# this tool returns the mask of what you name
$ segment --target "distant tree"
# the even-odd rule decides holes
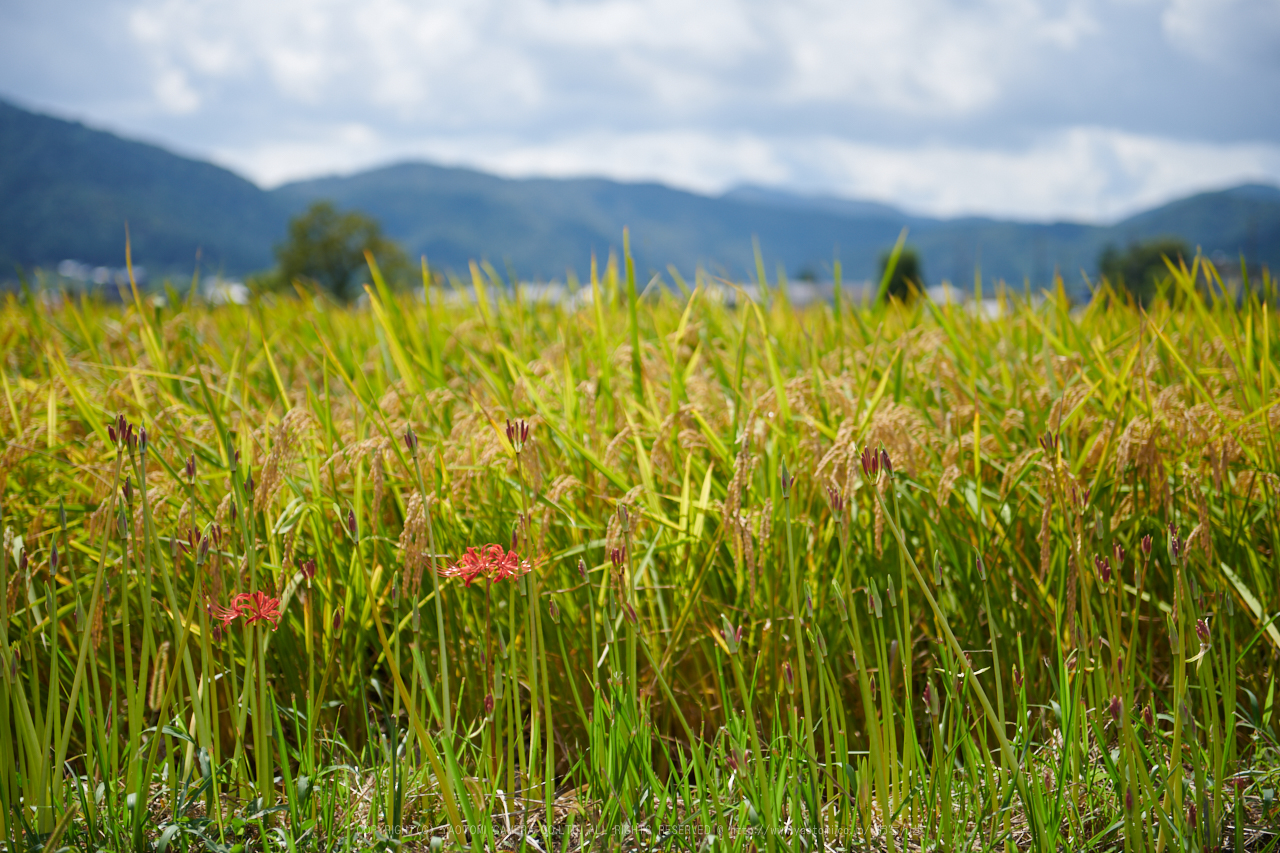
[[[1139,305],[1146,306],[1155,298],[1161,282],[1170,276],[1165,257],[1176,264],[1182,259],[1189,262],[1195,254],[1183,239],[1172,237],[1164,237],[1131,244],[1123,251],[1112,245],[1105,247],[1099,258],[1099,270],[1102,277],[1119,290],[1127,291]]]
[[[340,300],[348,302],[359,296],[362,273],[367,274],[366,250],[373,255],[384,277],[391,282],[406,276],[409,267],[406,257],[399,245],[382,234],[380,223],[359,211],[339,211],[330,201],[318,201],[290,221],[286,240],[275,247],[279,277],[286,284],[297,279],[314,282]]]
[[[904,302],[910,301],[914,294],[922,291],[926,287],[919,254],[913,247],[904,246],[899,256],[886,292],[886,298],[896,298]],[[881,254],[879,262],[879,277],[882,282],[893,252],[888,250]]]

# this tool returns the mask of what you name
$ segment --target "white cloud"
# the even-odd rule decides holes
[[[323,94],[330,104],[356,98],[440,117],[456,112],[483,119],[494,105],[523,114],[543,107],[547,100],[598,92],[602,81],[610,81],[634,95],[630,108],[700,109],[738,99],[759,103],[861,105],[926,115],[967,113],[995,101],[1018,69],[1045,51],[1066,51],[1098,28],[1084,0],[1073,0],[1058,14],[1031,0],[983,0],[962,6],[941,0],[886,4],[869,0],[803,0],[789,5],[746,0],[715,0],[693,5],[677,0],[604,0],[600,2],[558,2],[551,0],[458,0],[423,5],[402,0],[374,0],[368,3],[237,0],[201,2],[159,0],[134,12],[134,35],[158,56],[216,87],[257,67],[265,70],[280,96],[310,104]]]
[[[1163,28],[1173,43],[1188,53],[1203,61],[1230,67],[1247,67],[1260,61],[1273,69],[1280,68],[1280,4],[1274,0],[1172,0],[1162,15]]]
[[[17,0],[18,14],[0,8],[0,89],[39,103],[26,81],[56,78],[48,104],[79,117],[212,156],[266,184],[418,156],[518,175],[604,175],[627,179],[656,179],[709,192],[747,181],[889,201],[932,213],[1095,218],[1115,216],[1186,192],[1252,178],[1279,180],[1280,103],[1280,2],[1273,0],[763,0],[127,0]],[[88,46],[72,58],[101,76],[64,73],[48,41]]]

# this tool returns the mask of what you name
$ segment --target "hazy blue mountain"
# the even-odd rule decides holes
[[[622,227],[630,227],[633,254],[640,270],[663,270],[670,263],[689,275],[699,263],[711,272],[740,278],[753,268],[752,235],[759,235],[771,274],[780,259],[792,273],[807,265],[819,271],[832,260],[836,248],[858,266],[858,274],[872,268],[877,250],[894,241],[901,226],[900,217],[888,212],[883,217],[861,220],[791,205],[770,205],[704,196],[652,183],[627,184],[601,179],[505,179],[469,170],[408,162],[346,177],[325,178],[285,185],[274,192],[290,209],[300,209],[315,199],[332,198],[339,206],[363,209],[380,220],[388,234],[400,240],[411,255],[425,254],[433,264],[463,270],[470,259],[484,257],[500,269],[508,265],[525,277],[562,278],[568,266],[584,274],[593,250],[603,263],[611,249],[621,249]]]
[[[979,269],[984,278],[1043,286],[1060,269],[1072,290],[1080,290],[1104,246],[1164,235],[1178,235],[1212,256],[1247,257],[1280,270],[1280,188],[1251,185],[1185,198],[1108,226],[1073,223],[1031,223],[972,217],[945,220],[909,214],[886,204],[744,186],[714,198],[653,183],[624,183],[602,179],[507,179],[468,169],[405,162],[356,174],[300,181],[267,192],[227,170],[149,145],[0,103],[0,280],[12,278],[14,266],[52,266],[64,259],[113,266],[123,263],[125,222],[129,224],[135,261],[155,271],[189,271],[200,248],[203,268],[242,274],[269,266],[289,216],[321,198],[374,215],[413,258],[425,254],[434,266],[464,272],[470,259],[485,259],[526,279],[562,279],[569,267],[585,276],[593,252],[602,260],[621,247],[622,228],[629,227],[638,270],[643,278],[674,265],[688,277],[698,265],[715,275],[754,280],[753,235],[759,240],[770,277],[781,264],[791,277],[807,273],[826,280],[837,254],[849,281],[874,277],[880,255],[906,226],[930,284],[946,278],[966,287]]]
[[[272,241],[280,238],[286,219],[274,200],[254,184],[225,169],[75,123],[32,113],[0,101],[0,263],[8,279],[16,263],[25,266],[54,263],[69,258],[116,267],[123,264],[127,221],[134,260],[157,268],[192,267],[199,247],[202,251],[204,268],[225,268],[241,271],[270,265]]]

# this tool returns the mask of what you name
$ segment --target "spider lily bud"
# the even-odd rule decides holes
[[[410,454],[416,456],[418,445],[418,439],[411,426],[407,426],[404,440],[406,447]]]
[[[549,615],[554,623],[559,624],[560,618],[560,610],[556,602],[554,597],[550,597],[548,607]]]
[[[116,431],[114,425],[109,425],[107,427],[110,440],[113,445],[118,445],[118,439]]]
[[[780,465],[780,475],[782,498],[789,499],[793,483],[795,478],[789,473],[784,460]]]
[[[50,559],[50,573],[57,573],[58,561],[58,553],[56,541],[51,544]]]
[[[833,579],[833,592],[841,622],[847,622],[849,617],[847,605],[841,593]]]
[[[1154,716],[1150,704],[1148,704],[1142,708],[1142,718],[1144,725],[1149,728],[1154,725]]]
[[[860,460],[863,472],[865,477],[871,480],[876,480],[879,475],[881,458],[879,454],[874,450],[868,446],[861,453]]]
[[[882,448],[880,452],[880,463],[887,476],[892,477],[894,472],[890,457],[886,450]]]
[[[1126,556],[1126,552],[1122,545],[1116,542],[1114,549],[1115,568],[1119,570],[1123,564]]]
[[[630,532],[630,524],[629,515],[626,504],[620,503],[617,510],[620,524],[620,528],[623,533],[627,533]]]
[[[725,642],[730,654],[735,654],[738,652],[741,638],[741,627],[736,628],[731,624],[726,616],[722,614],[722,623],[723,635]]]
[[[976,559],[976,565],[981,579],[985,581],[986,577],[986,573],[985,564],[980,553],[975,555]]]
[[[309,559],[300,566],[300,570],[303,576],[309,583],[315,576],[317,569],[317,563],[315,559]]]
[[[332,618],[331,627],[333,633],[339,633],[342,627],[344,619],[344,608],[340,605],[335,610]]]
[[[577,565],[578,571],[581,579],[586,581],[588,577],[587,568],[584,560],[580,558]]]
[[[843,522],[844,498],[838,487],[828,486],[826,490],[830,506],[833,513]]]
[[[1204,645],[1208,645],[1210,638],[1210,631],[1206,620],[1202,618],[1196,620],[1195,630],[1199,641]]]
[[[785,685],[789,694],[793,696],[795,691],[794,674],[790,661],[783,663],[783,672]]]
[[[244,483],[244,489],[247,497],[253,497],[254,487],[254,483],[251,472]]]
[[[193,453],[185,462],[185,473],[189,480],[193,481],[196,476],[196,458]]]
[[[1152,550],[1152,538],[1150,534],[1143,535],[1141,542],[1141,549],[1145,558],[1149,557]]]
[[[1134,799],[1131,787],[1130,788],[1126,790],[1125,803],[1126,811],[1132,811],[1134,804]]]
[[[350,535],[354,538],[357,534],[356,518],[353,509],[349,509],[347,519],[347,525]]]
[[[1113,696],[1110,701],[1108,709],[1114,722],[1118,724],[1122,714],[1123,708],[1122,701],[1119,696]]]
[[[869,609],[872,610],[877,618],[882,618],[882,610],[880,598],[874,580],[871,579],[868,592],[869,598]]]
[[[1112,570],[1109,561],[1107,557],[1095,558],[1095,567],[1097,571],[1098,577],[1101,583],[1106,584],[1110,582],[1112,574]]]
[[[139,438],[139,447],[142,452],[145,453],[147,449],[148,439],[146,428],[144,427],[140,429]]]
[[[486,693],[484,700],[484,714],[487,716],[492,714],[495,706],[495,700],[492,693]]]
[[[1016,666],[1012,668],[1012,680],[1015,688],[1021,689],[1023,687],[1025,680],[1021,671]]]
[[[126,502],[131,504],[132,498],[132,491],[131,478],[126,475],[122,491]]]

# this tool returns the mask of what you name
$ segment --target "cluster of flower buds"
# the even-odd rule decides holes
[[[845,499],[839,487],[827,485],[826,492],[831,510],[842,524],[845,520],[843,515],[845,507]]]
[[[1112,568],[1109,559],[1104,556],[1100,557],[1095,557],[1095,567],[1099,581],[1103,584],[1108,584],[1112,576]]]
[[[411,426],[407,426],[406,431],[403,438],[406,448],[412,456],[416,456],[417,451],[419,444],[418,438]]]
[[[722,614],[722,629],[725,642],[730,654],[736,654],[739,650],[743,634],[743,627],[740,625],[735,628],[726,616]]]
[[[922,701],[931,716],[936,718],[940,713],[940,701],[937,693],[933,690],[931,681],[926,681],[922,696]]]
[[[317,569],[317,563],[315,559],[308,559],[299,566],[300,572],[309,585],[315,576]]]
[[[123,496],[126,503],[130,504],[132,503],[133,491],[130,477],[126,476],[123,484],[122,491]]]
[[[1155,720],[1151,705],[1149,703],[1144,706],[1141,714],[1144,725],[1149,728],[1154,726]]]
[[[1016,689],[1021,689],[1025,682],[1024,676],[1017,666],[1013,666],[1012,669],[1012,681]]]
[[[784,460],[780,465],[780,479],[781,493],[784,500],[789,499],[795,478],[788,470]]]
[[[505,432],[507,439],[517,454],[521,453],[528,441],[530,432],[530,425],[523,420],[518,420],[514,423],[509,419],[507,419]]]
[[[140,434],[135,435],[135,425],[127,420],[123,414],[119,414],[115,420],[107,427],[110,440],[118,449],[122,446],[131,452],[137,448],[140,440],[142,448],[145,452],[147,442],[145,429],[140,430]]]
[[[1117,724],[1119,724],[1123,711],[1123,704],[1120,696],[1113,696],[1109,702],[1108,709],[1113,721]]]
[[[873,481],[877,479],[882,471],[888,476],[892,478],[893,472],[891,460],[886,450],[882,448],[878,451],[866,446],[860,456],[860,461],[864,476]]]
[[[609,554],[610,560],[615,569],[620,569],[626,560],[626,547],[624,545],[620,547],[610,549]]]
[[[1151,534],[1145,534],[1141,541],[1141,550],[1143,554],[1144,560],[1150,557],[1153,545]]]
[[[1039,437],[1040,447],[1049,455],[1055,455],[1058,449],[1060,441],[1060,434],[1046,431]]]
[[[869,612],[873,612],[878,619],[883,617],[881,602],[874,579],[870,579],[868,590],[868,608]]]
[[[357,535],[357,530],[356,517],[353,509],[349,509],[346,520],[347,529],[350,535],[355,539]]]
[[[177,543],[179,548],[184,553],[194,553],[197,566],[201,565],[206,561],[211,548],[221,547],[222,531],[221,525],[214,523],[206,534],[202,534],[195,528],[189,529],[186,540],[179,539]]]
[[[1170,558],[1173,565],[1178,565],[1185,550],[1185,542],[1179,538],[1177,528],[1175,524],[1171,522],[1168,527],[1168,543]]]
[[[490,692],[484,696],[484,712],[487,717],[494,712],[495,702],[494,695]]]
[[[251,499],[253,497],[255,484],[251,472],[250,472],[243,485],[244,490],[246,497]]]
[[[1202,618],[1196,620],[1195,630],[1197,637],[1202,645],[1202,649],[1208,647],[1210,643],[1210,630],[1206,620]]]
[[[196,456],[193,454],[184,461],[184,472],[189,482],[194,483],[196,475]]]
[[[1121,544],[1117,542],[1114,547],[1113,552],[1115,563],[1115,567],[1118,571],[1122,566],[1126,556],[1126,551]]]
[[[548,613],[554,624],[559,624],[560,618],[560,610],[553,594],[548,600]]]

